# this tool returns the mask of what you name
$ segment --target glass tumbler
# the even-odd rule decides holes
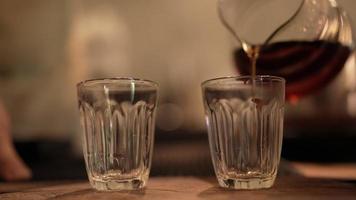
[[[131,190],[143,188],[146,184],[149,176],[154,140],[154,134],[155,114],[157,103],[158,89],[158,85],[151,81],[132,78],[108,78],[83,81],[77,85],[81,123],[83,131],[83,152],[85,160],[88,177],[93,188],[103,191],[112,190]]]
[[[285,79],[271,76],[241,76],[239,77],[225,77],[208,80],[202,83],[202,88],[211,155],[217,179],[221,187],[237,189],[251,189],[268,188],[272,186],[276,177],[280,158],[283,134],[284,101],[285,97]]]

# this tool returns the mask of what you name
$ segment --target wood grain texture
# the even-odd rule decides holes
[[[80,200],[84,199],[89,200],[114,199],[147,200],[185,199],[188,200],[205,199],[209,200],[216,199],[222,200],[239,199],[299,199],[356,199],[356,182],[340,182],[331,180],[319,179],[307,179],[302,177],[286,176],[278,178],[274,187],[270,189],[264,190],[243,191],[229,190],[218,187],[215,178],[183,177],[156,177],[150,178],[147,188],[145,190],[125,192],[97,192],[90,187],[89,183],[84,181],[77,182],[65,181],[67,182],[10,183],[0,183],[0,199],[43,200],[64,200],[68,199],[75,200]]]

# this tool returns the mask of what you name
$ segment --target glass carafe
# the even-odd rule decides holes
[[[249,74],[254,73],[253,67],[254,63],[256,67],[255,73],[260,75],[265,74],[281,76],[287,80],[286,93],[288,102],[286,116],[287,127],[292,127],[299,132],[310,132],[310,127],[315,132],[339,132],[343,127],[345,131],[350,131],[354,126],[352,122],[356,112],[356,71],[354,57],[354,44],[352,28],[349,20],[344,10],[340,8],[335,0],[300,0],[294,1],[272,0],[219,0],[218,4],[220,17],[226,28],[234,35],[238,42],[233,52],[233,58],[237,71],[241,74]]]

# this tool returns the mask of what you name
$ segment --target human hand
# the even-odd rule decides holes
[[[17,153],[12,142],[10,131],[10,119],[3,105],[0,100],[0,179],[7,181],[14,181],[30,179],[32,176],[31,170],[24,163]]]

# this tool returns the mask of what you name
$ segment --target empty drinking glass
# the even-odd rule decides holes
[[[249,189],[268,188],[273,185],[277,173],[282,144],[283,130],[284,100],[285,96],[285,79],[271,76],[241,76],[239,77],[226,77],[209,80],[202,83],[202,89],[211,154],[216,176],[221,187],[240,189]]]
[[[149,176],[154,139],[155,110],[157,105],[158,85],[151,81],[132,78],[112,78],[108,79],[100,79],[83,81],[77,85],[81,123],[83,130],[83,150],[88,177],[91,184],[96,190],[129,190],[143,188],[146,184]]]

